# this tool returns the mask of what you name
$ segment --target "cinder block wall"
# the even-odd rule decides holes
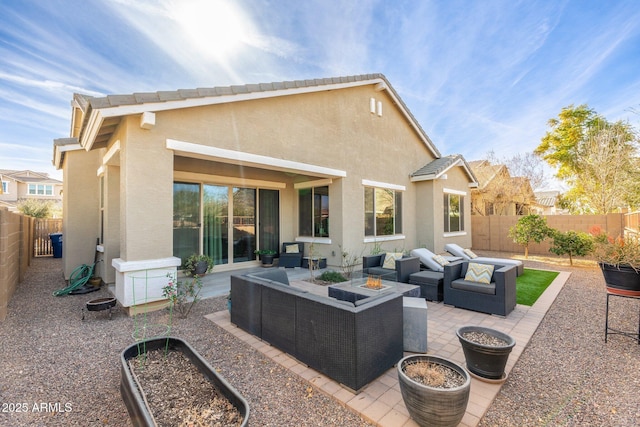
[[[524,248],[514,242],[508,235],[509,229],[517,223],[521,216],[484,216],[472,215],[472,249],[518,253],[524,253]],[[598,225],[611,236],[623,235],[624,229],[624,214],[615,213],[604,215],[552,215],[546,216],[548,226],[557,230],[564,232],[571,230],[578,232],[588,232],[592,226]],[[531,244],[529,248],[529,254],[549,254],[550,241],[547,240],[539,244]]]
[[[23,280],[26,270],[30,264],[31,256],[31,247],[30,242],[32,238],[33,219],[20,214],[12,213],[6,208],[0,208],[0,321],[5,320],[7,313],[7,306],[19,283]]]

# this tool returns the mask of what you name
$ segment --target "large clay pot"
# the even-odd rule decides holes
[[[249,408],[247,401],[223,378],[214,370],[209,363],[186,342],[181,339],[173,337],[163,338],[154,338],[133,344],[125,349],[121,355],[121,381],[120,388],[122,397],[134,426],[155,426],[155,423],[130,370],[128,361],[147,351],[163,348],[167,348],[173,351],[181,351],[231,404],[236,407],[243,417],[242,427],[248,426]]]
[[[602,271],[608,292],[620,295],[637,297],[640,296],[640,272],[633,269],[632,267],[623,265],[618,266],[602,263],[598,263]]]
[[[497,380],[503,380],[505,377],[505,369],[508,358],[516,342],[511,336],[502,332],[489,328],[477,326],[464,326],[457,329],[456,333],[462,346],[466,361],[466,366],[469,371],[480,379]],[[463,335],[469,332],[474,332],[483,333],[498,338],[506,343],[500,346],[493,346],[483,344],[466,339]]]
[[[465,413],[469,398],[471,378],[468,372],[458,364],[442,357],[424,354],[413,354],[405,357],[398,362],[397,367],[400,389],[406,407],[412,419],[421,426],[453,427],[459,424]],[[404,372],[405,366],[417,361],[425,361],[444,365],[454,370],[464,377],[464,385],[448,389],[431,387],[412,380]]]

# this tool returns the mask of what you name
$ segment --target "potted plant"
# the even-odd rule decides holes
[[[635,235],[619,236],[615,238],[611,237],[598,226],[594,226],[589,230],[594,239],[594,255],[597,262],[602,271],[608,292],[618,295],[640,297],[640,238]]]
[[[264,267],[268,267],[273,265],[275,254],[276,256],[276,251],[272,250],[262,249],[264,250],[258,250],[254,251],[255,254],[259,256],[262,262],[262,266]]]
[[[197,275],[201,276],[213,269],[214,265],[213,259],[206,255],[202,254],[202,255],[194,253],[187,258],[184,262],[183,266],[186,273],[190,275]]]
[[[479,379],[491,382],[503,382],[506,378],[505,373],[505,369],[508,358],[516,342],[511,336],[502,332],[489,328],[478,326],[464,326],[457,329],[456,333],[461,344],[465,356],[467,369]]]
[[[411,417],[421,426],[457,426],[465,414],[469,398],[471,378],[468,372],[461,366],[456,363],[444,358],[432,355],[422,354],[415,354],[404,357],[398,362],[397,367],[400,388],[404,402]]]

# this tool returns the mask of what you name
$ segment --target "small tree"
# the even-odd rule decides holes
[[[573,256],[585,256],[589,254],[593,251],[593,239],[589,234],[582,232],[576,232],[571,230],[563,233],[557,230],[551,230],[551,236],[553,239],[552,245],[549,251],[557,255],[569,255],[570,265],[573,265]]]
[[[509,229],[508,235],[512,238],[514,242],[525,247],[525,258],[528,258],[528,251],[530,242],[540,243],[548,237],[549,231],[545,218],[539,215],[534,214],[521,217],[516,224]]]

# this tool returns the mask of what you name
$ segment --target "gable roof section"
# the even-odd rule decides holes
[[[249,100],[333,90],[366,85],[374,85],[376,90],[386,90],[433,156],[437,158],[441,156],[438,150],[405,104],[382,73],[318,79],[289,81],[184,90],[143,93],[136,93],[128,95],[109,95],[105,97],[93,97],[74,93],[73,106],[84,113],[78,139],[82,147],[88,151],[96,144],[104,146],[115,130],[121,117],[130,115],[234,102]]]
[[[477,187],[477,180],[468,164],[461,154],[455,154],[436,159],[427,164],[410,175],[412,182],[434,180],[442,177],[450,170],[454,167],[459,166],[463,168],[470,180],[470,187]]]
[[[4,180],[11,179],[17,182],[26,183],[53,183],[58,184],[62,181],[49,177],[48,173],[37,172],[29,170],[12,170],[0,169],[0,175]]]

